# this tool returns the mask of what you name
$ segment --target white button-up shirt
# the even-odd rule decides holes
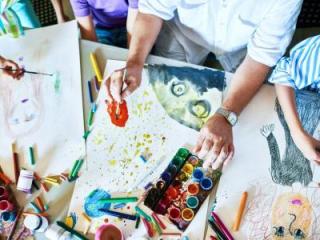
[[[292,38],[296,25],[297,18],[299,14],[303,0],[140,0],[139,7],[140,12],[157,16],[168,22],[177,39],[183,46],[186,52],[186,57],[189,62],[196,63],[206,54],[213,52],[224,68],[228,71],[234,71],[247,53],[253,59],[268,66],[274,66],[284,53]]]

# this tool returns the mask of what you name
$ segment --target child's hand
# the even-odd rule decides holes
[[[5,75],[10,76],[15,79],[19,80],[23,75],[23,69],[21,69],[18,65],[18,64],[13,61],[6,59],[0,56],[0,67],[4,68],[3,71]]]
[[[293,139],[295,143],[300,150],[307,159],[315,161],[319,164],[320,164],[320,141],[317,140],[308,134],[304,132],[302,132],[300,133],[292,134]]]

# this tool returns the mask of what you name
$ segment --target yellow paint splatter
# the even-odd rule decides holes
[[[115,166],[117,163],[118,162],[114,159],[108,161],[110,166]]]

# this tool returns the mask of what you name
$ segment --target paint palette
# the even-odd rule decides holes
[[[202,204],[210,193],[221,176],[221,172],[219,171],[206,170],[202,168],[203,161],[196,156],[191,154],[186,148],[180,148],[170,163],[157,181],[152,186],[148,191],[145,198],[144,203],[147,207],[159,214],[167,216],[180,230],[184,231],[191,222],[200,208]]]

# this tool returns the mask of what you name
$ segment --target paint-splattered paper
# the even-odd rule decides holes
[[[56,175],[69,170],[72,166],[75,160],[84,155],[84,141],[82,137],[84,131],[80,67],[78,31],[76,22],[70,22],[65,24],[27,31],[25,36],[15,39],[5,36],[0,38],[0,54],[7,58],[12,59],[27,70],[54,75],[34,74],[25,73],[23,77],[18,81],[4,75],[0,72],[0,162],[2,168],[9,177],[14,181],[14,176],[11,153],[11,143],[16,141],[16,152],[18,153],[20,166],[37,172],[39,176]],[[31,165],[29,154],[29,146],[34,146],[35,165]],[[17,197],[21,200],[25,200],[25,195]]]
[[[79,216],[85,210],[91,215],[99,214],[98,212],[92,213],[91,199],[99,195],[106,195],[101,190],[91,191],[98,189],[102,189],[113,196],[120,195],[127,195],[128,190],[132,190],[131,196],[140,193],[133,189],[143,176],[147,175],[140,188],[150,181],[157,178],[180,147],[194,145],[199,134],[192,126],[186,123],[192,118],[188,116],[207,117],[212,114],[222,101],[222,91],[225,81],[223,73],[207,70],[203,71],[194,69],[196,78],[198,74],[215,78],[219,77],[221,81],[212,86],[206,83],[196,84],[191,80],[192,76],[186,78],[183,72],[191,69],[185,68],[173,68],[166,66],[149,65],[143,72],[141,87],[131,95],[127,100],[129,119],[124,129],[117,127],[112,124],[108,115],[105,102],[105,91],[104,86],[100,92],[97,111],[94,117],[93,127],[87,141],[87,158],[88,170],[78,179],[71,204],[70,211],[76,211]],[[90,230],[92,233],[104,220],[112,221],[121,226],[128,238],[132,234],[131,239],[139,239],[145,231],[142,223],[138,232],[133,232],[135,221],[124,221],[104,215],[104,216],[94,220]],[[204,232],[208,202],[205,202],[187,232],[191,239],[199,239],[199,234]],[[105,70],[110,73],[124,66],[124,62],[109,60]],[[127,213],[135,213],[132,204],[117,210]],[[84,220],[80,217],[76,229],[85,230]],[[174,105],[177,97],[183,98],[180,106]],[[145,156],[146,162],[141,159],[140,155]],[[85,198],[87,198],[86,210],[84,208]],[[172,117],[167,111],[176,115]],[[187,121],[182,123],[181,118]],[[152,170],[151,176],[147,174]],[[171,71],[172,75],[166,74]],[[100,205],[96,208],[104,207]],[[157,70],[158,74],[154,75]]]
[[[231,231],[235,239],[266,240],[320,239],[319,223],[320,209],[319,167],[315,163],[305,159],[294,143],[291,137],[281,109],[276,100],[275,92],[273,86],[264,86],[242,114],[237,125],[234,130],[234,137],[236,152],[234,159],[223,171],[218,190],[216,211],[230,230],[231,228],[239,205],[242,192],[247,190],[248,194],[247,206],[238,232]],[[309,93],[302,93],[297,96],[298,111],[304,127],[310,134],[319,140],[320,106],[320,95]],[[208,231],[207,240],[212,232]]]

